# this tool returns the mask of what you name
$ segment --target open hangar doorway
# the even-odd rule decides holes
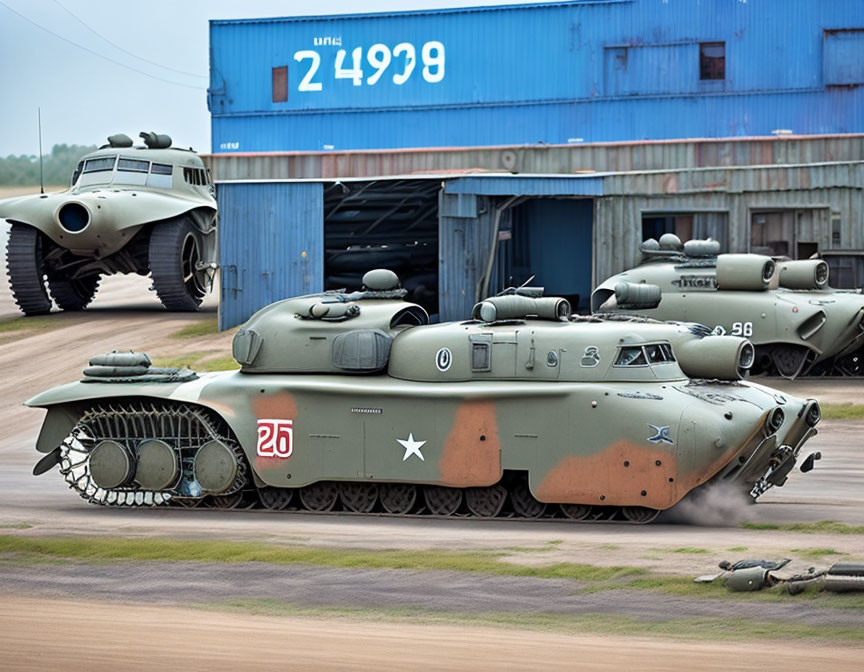
[[[325,183],[323,196],[324,216],[324,290],[361,289],[363,273],[375,268],[386,268],[395,272],[408,293],[406,298],[421,305],[432,315],[438,314],[438,193],[442,185],[438,179],[380,179],[376,180],[348,180]]]
[[[575,312],[590,313],[590,297],[592,286],[593,199],[567,197],[551,198],[522,197],[502,214],[498,235],[498,246],[493,274],[496,282],[490,284],[490,294],[531,281],[530,285],[544,288],[544,295],[566,297]]]

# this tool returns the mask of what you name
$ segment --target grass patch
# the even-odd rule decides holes
[[[817,534],[817,533],[840,534],[846,535],[855,534],[857,535],[864,534],[864,525],[854,526],[843,523],[832,521],[821,521],[819,522],[788,523],[746,522],[741,524],[741,528],[755,530],[765,530],[788,531]]]
[[[172,355],[160,357],[156,357],[151,360],[154,367],[165,368],[180,368],[187,367],[191,368],[197,361],[209,354],[205,352],[192,352],[180,355]]]
[[[864,419],[864,405],[848,403],[830,403],[826,404],[820,404],[823,419],[834,420],[853,420]]]
[[[210,319],[197,321],[190,324],[173,333],[170,337],[180,339],[201,337],[219,334],[217,320],[217,318]]]
[[[239,370],[240,366],[232,356],[225,356],[216,358],[208,359],[201,361],[195,362],[195,369],[199,371],[211,372],[214,371]]]
[[[706,554],[709,552],[708,549],[692,547],[681,547],[674,549],[670,552],[681,554]]]
[[[847,555],[832,548],[810,548],[808,549],[791,549],[791,552],[802,556],[813,557],[818,557],[842,555]]]
[[[240,368],[239,364],[231,356],[217,357],[212,357],[212,353],[204,352],[193,352],[185,354],[157,357],[152,360],[155,367],[170,368],[178,368],[187,367],[196,371],[203,372],[230,370],[236,370]]]
[[[727,551],[732,552],[746,552],[748,549],[748,547],[740,546],[736,546],[738,547],[733,547],[726,549]]]
[[[600,550],[602,550],[611,551],[620,550],[620,546],[615,544],[603,544],[596,547]]]
[[[810,639],[815,640],[864,641],[864,629],[857,627],[823,626],[761,620],[751,620],[736,618],[641,619],[613,614],[570,615],[546,613],[511,612],[438,612],[415,608],[311,607],[269,599],[231,601],[200,607],[205,610],[229,612],[276,617],[298,617],[338,618],[348,620],[408,623],[425,625],[446,624],[499,627],[561,632],[585,632],[634,636],[661,636],[676,639],[733,641],[771,639],[791,640]]]
[[[31,524],[22,522],[23,523],[0,524],[0,529],[17,529],[19,530],[30,529],[33,527]]]
[[[61,325],[57,320],[47,317],[28,317],[22,316],[0,321],[0,333],[6,333],[27,330],[44,329]]]
[[[539,566],[528,566],[499,561],[506,554],[502,552],[465,552],[329,549],[310,547],[289,547],[257,543],[202,540],[148,539],[134,539],[102,537],[43,537],[39,538],[4,535],[0,537],[0,554],[17,553],[32,557],[58,557],[94,562],[109,561],[188,561],[233,563],[250,562],[264,562],[281,565],[306,564],[330,567],[361,569],[443,570],[538,578],[565,578],[589,582],[606,581],[645,574],[645,569],[627,566],[604,567],[578,563],[558,563]]]

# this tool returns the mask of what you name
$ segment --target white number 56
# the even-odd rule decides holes
[[[752,322],[735,322],[732,326],[731,335],[736,336],[751,337],[753,333],[753,326]]]

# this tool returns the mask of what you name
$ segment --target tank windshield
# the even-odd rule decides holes
[[[118,162],[117,169],[113,180],[114,184],[145,185],[150,167],[150,161],[120,158]]]
[[[172,188],[173,184],[173,167],[169,164],[153,163],[146,184],[151,187],[162,188]]]
[[[645,366],[651,364],[662,364],[676,361],[669,343],[659,343],[636,346],[625,346],[620,348],[613,366]]]
[[[83,163],[82,173],[78,181],[78,186],[87,186],[101,184],[107,184],[111,181],[111,177],[117,156],[105,156],[86,160]]]
[[[81,174],[83,169],[84,162],[82,161],[77,164],[76,170],[74,170],[71,182],[73,186],[74,186]]]

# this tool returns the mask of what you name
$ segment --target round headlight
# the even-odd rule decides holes
[[[766,419],[765,427],[767,435],[771,435],[777,432],[783,425],[785,418],[785,414],[782,408],[778,407],[770,411]]]
[[[821,409],[817,401],[813,401],[806,412],[805,421],[809,427],[813,427],[821,421]]]

